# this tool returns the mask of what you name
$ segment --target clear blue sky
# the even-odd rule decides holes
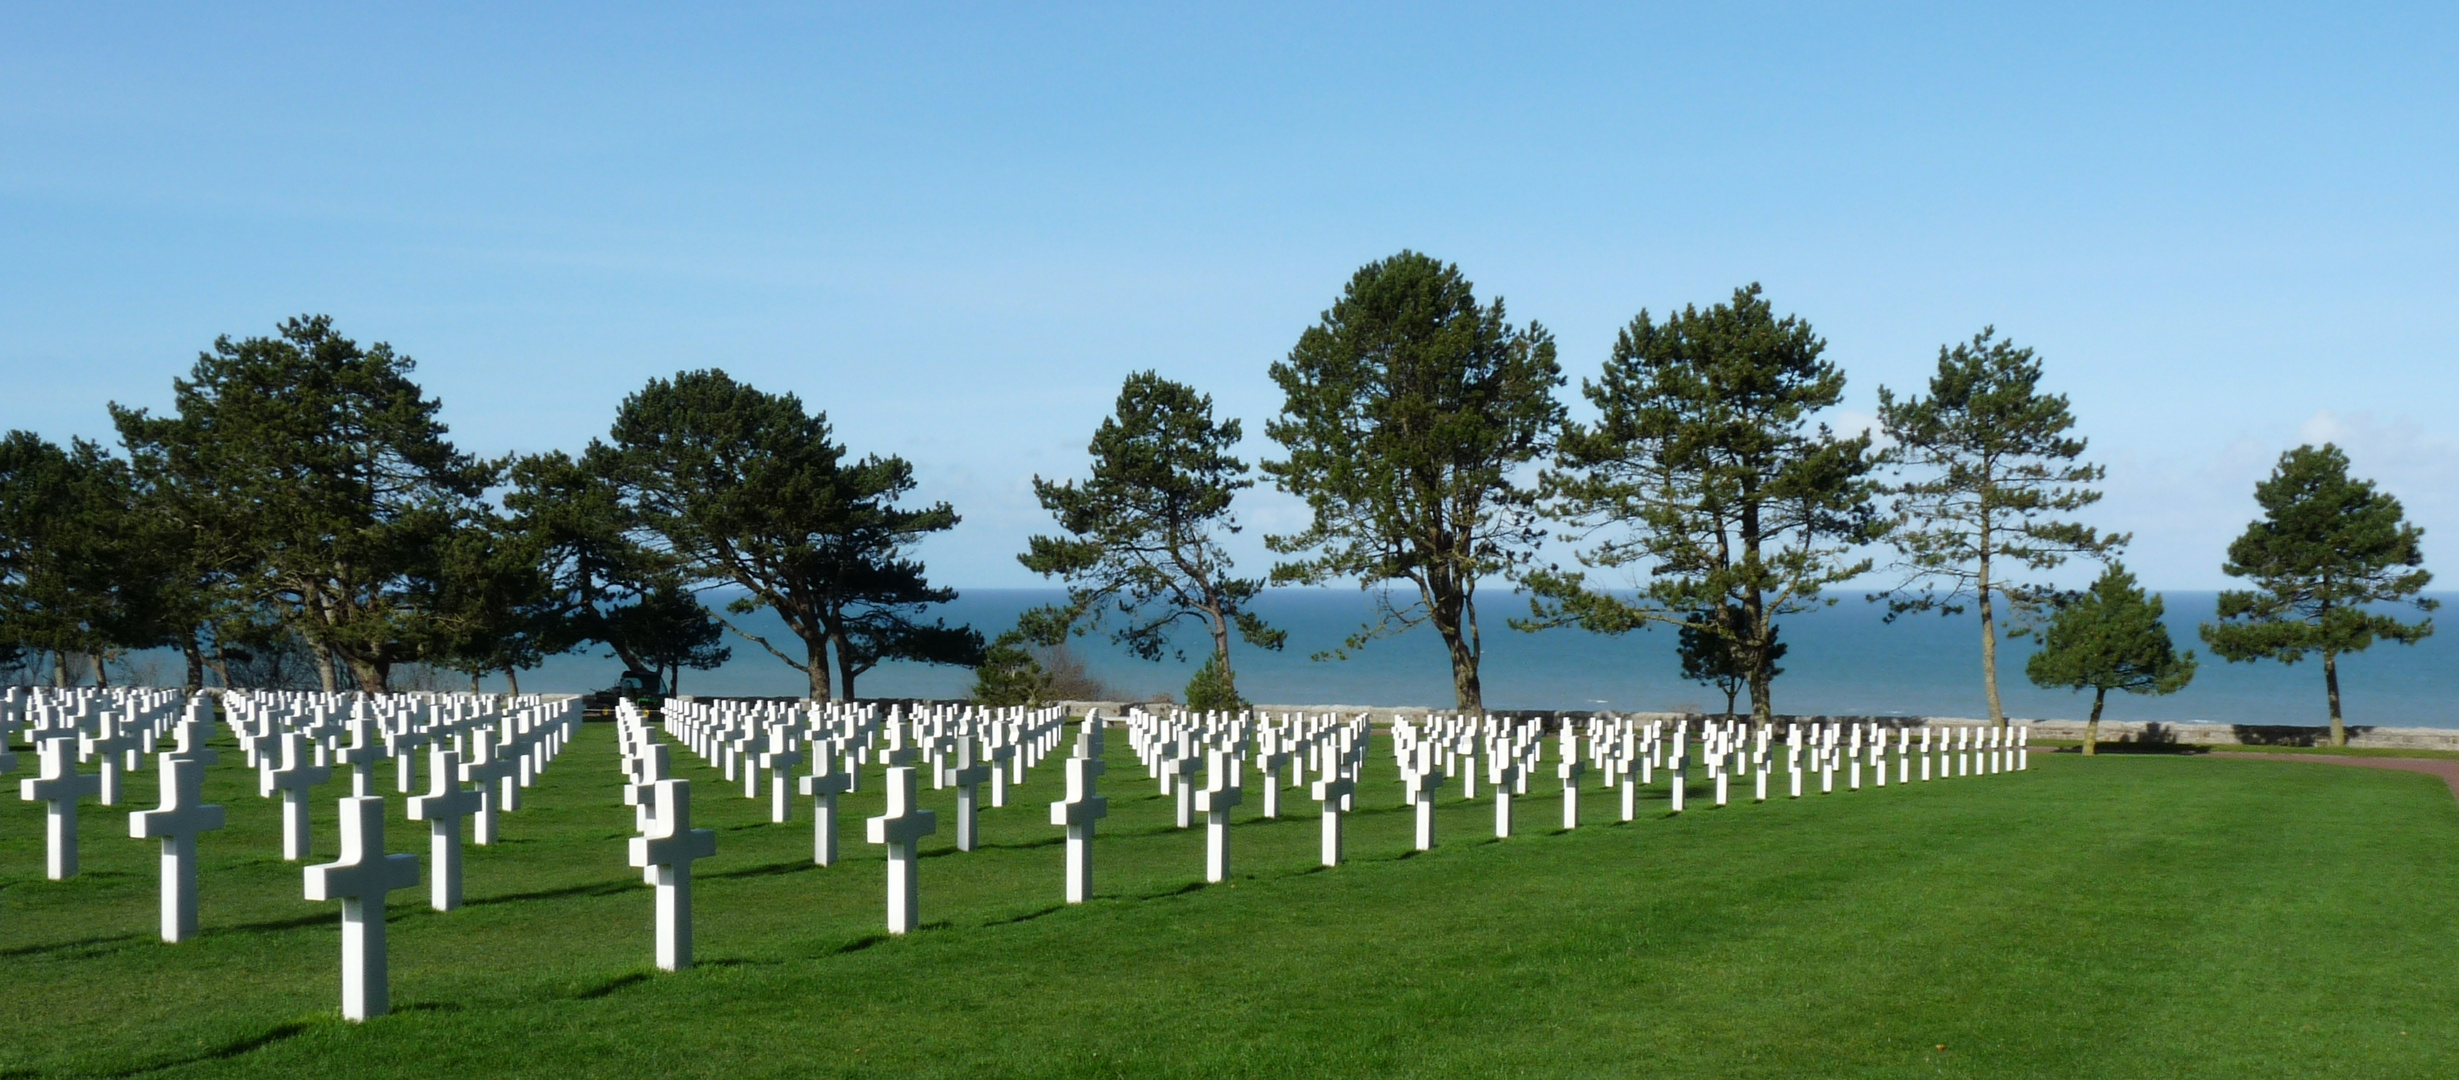
[[[1639,310],[1718,301],[1750,280],[1822,331],[1853,382],[1842,425],[1866,424],[1876,385],[1917,388],[1942,345],[1989,325],[2041,351],[2110,474],[2099,523],[2137,533],[2130,562],[2160,588],[2220,588],[2220,551],[2253,513],[2249,488],[2286,446],[2335,437],[2429,529],[2429,557],[2449,576],[2459,534],[2459,303],[2459,39],[2451,6],[1975,9],[1886,7],[1228,6],[1213,15],[1148,4],[1042,10],[907,5],[713,13],[699,7],[7,5],[0,28],[0,427],[104,436],[106,401],[159,407],[201,347],[309,311],[413,355],[462,446],[487,453],[581,446],[646,377],[710,365],[825,408],[854,449],[903,454],[967,522],[926,551],[938,578],[964,587],[1035,584],[1011,556],[1039,528],[1029,476],[1072,475],[1124,372],[1148,366],[1207,390],[1254,435],[1279,400],[1265,373],[1358,265],[1408,246],[1440,256],[1557,333],[1574,380],[1600,365],[1614,331]],[[1294,523],[1291,501],[1266,490],[1242,505],[1263,529]]]

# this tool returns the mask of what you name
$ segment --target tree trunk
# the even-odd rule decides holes
[[[517,668],[508,664],[504,670],[507,680],[509,693],[514,696],[518,696],[520,692],[518,685]]]
[[[71,678],[68,663],[68,656],[64,650],[53,650],[55,688],[65,689],[69,687]]]
[[[1483,712],[1482,691],[1479,675],[1479,658],[1463,631],[1462,614],[1466,605],[1465,596],[1434,596],[1429,608],[1432,619],[1447,649],[1452,668],[1457,710],[1468,713]]]
[[[316,661],[316,667],[322,691],[327,694],[338,693],[338,683],[334,672],[335,658],[329,647],[311,640],[310,644],[311,652]]]
[[[211,666],[223,689],[233,689],[226,652],[217,634],[214,651],[211,660]]]
[[[2346,747],[2347,739],[2342,713],[2340,688],[2336,670],[2336,651],[2325,649],[2323,653],[2323,669],[2325,674],[2328,697],[2331,734],[2330,742],[2333,747]]]
[[[1237,692],[1229,654],[1229,625],[1217,609],[1206,609],[1208,625],[1213,641],[1216,664],[1220,674],[1222,688],[1233,703],[1240,700]]]
[[[105,688],[109,687],[105,655],[100,652],[90,653],[90,659],[93,666],[94,681],[96,688]],[[2336,723],[2336,703],[2334,711]],[[2336,692],[2334,698],[2336,702]]]
[[[841,693],[844,700],[851,701],[855,699],[855,681],[860,672],[855,668],[852,652],[847,646],[848,641],[841,624],[830,628],[827,638],[835,657],[838,669],[838,686],[836,692]]]
[[[186,693],[192,697],[203,688],[204,674],[204,658],[194,630],[190,629],[183,636],[181,642],[183,657],[185,661]]]
[[[2003,710],[1996,669],[1997,649],[1995,632],[1994,605],[1986,547],[1979,568],[1977,591],[1982,639],[1982,652],[1985,688],[1990,721],[1995,727],[2004,728],[2008,724]]]
[[[1727,721],[1731,722],[1734,717],[1734,707],[1740,686],[1729,682],[1724,688],[1727,704],[1724,714]]]
[[[813,701],[827,701],[832,699],[830,671],[826,637],[816,636],[806,639],[807,669],[810,697]]]
[[[2096,691],[2094,703],[2086,727],[2082,750],[2083,754],[2087,756],[2096,755],[2097,733],[2105,701],[2106,687],[2098,687]]]

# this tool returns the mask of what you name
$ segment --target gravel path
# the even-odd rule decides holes
[[[2221,752],[2207,755],[2216,759],[2252,759],[2320,763],[2411,771],[2440,777],[2450,786],[2455,798],[2459,798],[2459,759],[2416,759],[2232,752]]]

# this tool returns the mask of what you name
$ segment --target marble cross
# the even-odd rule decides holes
[[[45,738],[39,745],[39,775],[20,781],[21,800],[46,802],[47,859],[45,876],[55,881],[78,875],[78,802],[81,797],[98,795],[101,785],[100,776],[76,772],[76,747],[69,736],[74,733],[62,732],[60,737]]]
[[[646,834],[629,840],[629,865],[644,870],[644,880],[655,887],[655,963],[661,970],[680,971],[692,966],[691,863],[716,854],[715,831],[690,826],[689,780],[661,780],[652,785],[651,800],[654,810]]]
[[[1442,786],[1447,780],[1432,746],[1422,743],[1416,748],[1414,765],[1406,778],[1408,798],[1415,808],[1415,842],[1417,850],[1431,850],[1435,844],[1435,804]]]
[[[373,737],[373,722],[362,717],[349,721],[349,729],[352,739],[351,743],[334,754],[333,759],[335,764],[348,767],[351,772],[352,796],[373,795],[373,776],[375,764],[386,756],[386,748],[380,738]]]
[[[1256,762],[1261,782],[1262,799],[1261,812],[1266,819],[1277,819],[1280,815],[1280,774],[1292,757],[1276,738],[1268,738],[1258,746]]]
[[[503,789],[513,788],[514,763],[498,757],[499,747],[490,734],[482,731],[472,740],[472,758],[459,766],[459,780],[473,784],[481,796],[481,803],[474,815],[472,842],[482,846],[490,845],[496,840],[498,811],[509,807],[501,801]]]
[[[892,934],[907,934],[917,927],[918,885],[916,878],[919,839],[937,833],[936,813],[915,808],[916,780],[912,766],[895,766],[885,770],[885,813],[866,820],[868,842],[887,847],[887,930]]]
[[[1065,897],[1067,903],[1083,903],[1092,891],[1091,845],[1097,822],[1107,814],[1107,800],[1097,793],[1097,780],[1107,768],[1101,754],[1101,719],[1096,713],[1084,721],[1072,756],[1065,761],[1066,798],[1050,804],[1052,824],[1066,826],[1066,866]]]
[[[156,810],[130,813],[130,836],[137,839],[156,838],[160,839],[161,899],[161,936],[165,942],[179,943],[195,936],[198,924],[197,909],[196,838],[202,832],[223,829],[226,815],[222,806],[202,804],[201,789],[206,763],[174,753],[161,754],[158,760],[162,805]]]
[[[308,790],[331,780],[331,767],[310,764],[303,751],[303,738],[297,731],[286,731],[279,737],[281,767],[264,770],[260,775],[260,794],[270,798],[278,792],[282,798],[283,856],[284,861],[297,861],[309,856],[311,848]]]
[[[1578,826],[1578,786],[1585,773],[1585,767],[1580,758],[1574,730],[1566,719],[1559,741],[1560,761],[1557,766],[1557,775],[1562,784],[1563,793],[1562,810],[1563,829],[1572,830]]]
[[[1490,756],[1489,783],[1494,789],[1495,810],[1494,815],[1495,836],[1499,838],[1509,838],[1513,824],[1513,795],[1519,776],[1520,768],[1517,759],[1507,754],[1494,754]]]
[[[825,745],[815,745],[811,757],[812,773],[798,779],[798,793],[814,798],[814,863],[823,867],[834,865],[838,854],[837,796],[852,789],[852,775],[843,769]]]
[[[770,773],[772,823],[788,823],[790,819],[794,786],[788,783],[793,767],[803,760],[804,755],[796,739],[796,731],[791,725],[779,724],[768,729],[768,750],[759,756],[759,765]]]
[[[1208,785],[1196,793],[1197,808],[1206,814],[1207,841],[1206,878],[1207,882],[1221,882],[1229,875],[1230,854],[1229,847],[1231,809],[1243,802],[1243,760],[1237,753],[1214,750],[1208,754]]]
[[[385,800],[377,795],[341,798],[341,855],[336,862],[305,867],[305,898],[311,901],[340,901],[342,905],[342,1012],[346,1020],[360,1021],[389,1012],[389,985],[385,931],[386,893],[416,886],[420,876],[417,858],[409,854],[387,855],[384,849]]]
[[[976,760],[977,740],[969,734],[955,738],[955,765],[948,773],[949,783],[957,788],[956,829],[956,846],[959,851],[974,851],[978,842],[978,795],[980,786],[989,780],[994,769]]]
[[[140,747],[140,738],[123,727],[123,720],[113,711],[106,708],[99,718],[99,734],[81,737],[83,752],[95,756],[98,763],[98,798],[103,806],[118,805],[124,766],[123,755]]]
[[[1312,783],[1311,794],[1322,806],[1321,864],[1328,867],[1338,866],[1342,860],[1343,850],[1342,820],[1344,803],[1354,792],[1354,782],[1349,776],[1334,772]]]
[[[455,911],[462,902],[461,819],[479,812],[487,802],[483,790],[461,788],[459,754],[446,746],[435,746],[430,752],[429,775],[431,787],[427,794],[407,799],[408,819],[429,821],[431,878],[431,907],[438,911]]]

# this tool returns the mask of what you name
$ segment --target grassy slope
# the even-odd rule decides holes
[[[336,906],[303,902],[298,867],[278,862],[277,817],[229,752],[210,784],[233,824],[204,842],[203,938],[177,947],[154,942],[154,846],[125,838],[124,814],[87,805],[85,877],[41,881],[39,807],[7,800],[0,817],[0,1074],[296,1075],[829,1075],[2416,1076],[2459,1072],[2459,944],[2459,809],[2439,780],[2414,774],[2190,757],[2037,755],[2031,773],[1846,793],[1665,817],[1660,794],[1636,825],[1613,825],[1610,800],[1590,792],[1586,828],[1557,835],[1558,796],[1523,801],[1520,838],[1492,843],[1487,805],[1443,804],[1443,847],[1411,857],[1408,820],[1381,749],[1350,834],[1350,866],[1316,869],[1313,803],[1288,792],[1293,819],[1240,821],[1233,883],[1201,887],[1202,830],[1180,831],[1116,739],[1095,903],[1059,906],[1059,851],[1044,808],[1059,786],[1054,762],[985,819],[986,850],[925,859],[923,934],[883,941],[879,851],[858,841],[877,786],[847,800],[845,864],[810,867],[808,808],[786,827],[695,766],[696,821],[720,829],[720,855],[700,865],[697,971],[648,973],[650,892],[623,862],[631,812],[614,800],[611,730],[598,724],[545,776],[494,849],[470,849],[465,911],[430,913],[422,891],[393,894],[393,1015],[358,1028],[336,1020]],[[424,826],[401,821],[394,801],[392,850],[424,851]],[[330,858],[335,787],[320,791],[319,858]],[[927,850],[948,848],[953,792],[932,793],[943,827]],[[151,770],[130,783],[131,804],[151,799]]]

